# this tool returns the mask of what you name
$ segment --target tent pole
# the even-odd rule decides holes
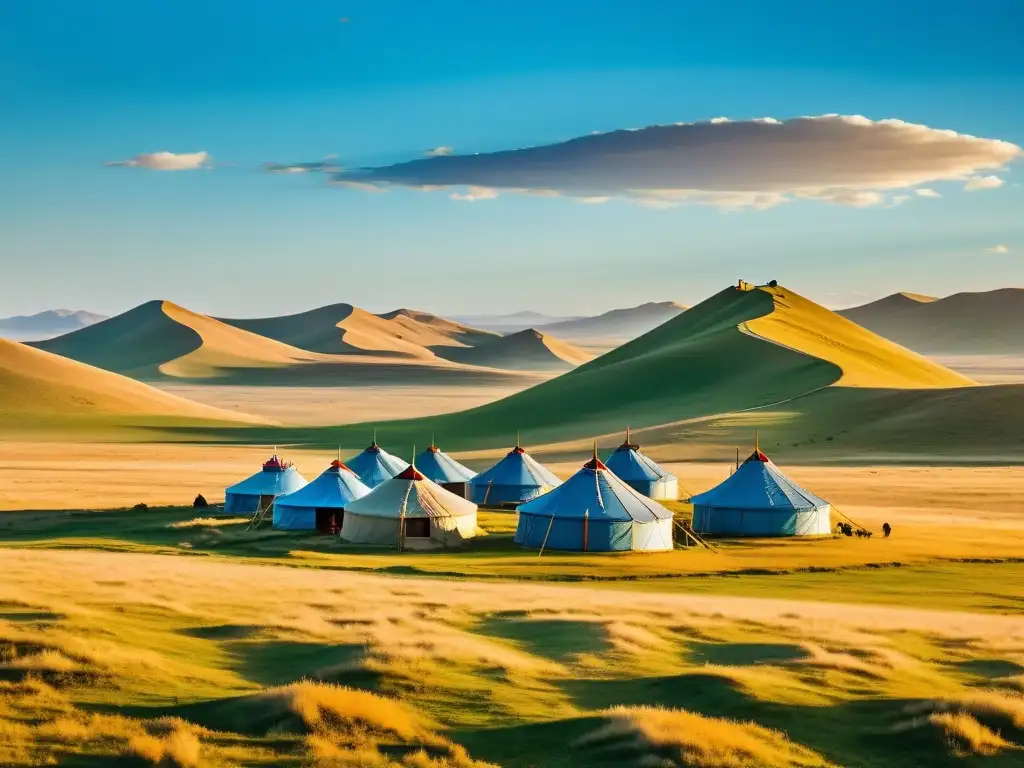
[[[546,533],[540,549],[538,553],[538,557],[542,556],[545,547],[553,525],[554,519],[554,514],[550,518]]]
[[[588,533],[589,513],[589,509],[585,510],[583,530],[583,551],[586,552],[588,551]]]

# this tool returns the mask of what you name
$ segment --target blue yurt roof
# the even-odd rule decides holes
[[[372,488],[402,472],[405,468],[409,466],[407,462],[385,451],[374,442],[362,452],[345,463],[351,471],[355,473],[364,484]]]
[[[305,486],[307,482],[292,464],[283,462],[275,455],[265,463],[259,472],[227,488],[225,493],[244,495],[281,495],[294,492]]]
[[[627,440],[610,455],[606,462],[607,467],[619,478],[628,482],[648,481],[653,482],[674,476],[663,469],[651,459],[639,451],[639,446],[630,442],[627,435]]]
[[[349,502],[368,494],[371,489],[365,485],[352,470],[340,461],[335,461],[314,480],[298,490],[278,499],[276,503],[282,506],[321,508],[342,508]]]
[[[489,483],[500,486],[551,487],[560,485],[561,481],[551,472],[525,452],[523,448],[517,445],[507,455],[494,465],[478,475],[473,479],[474,487]]]
[[[756,450],[731,476],[717,486],[704,493],[694,496],[691,501],[695,505],[739,509],[778,509],[807,510],[827,505],[826,501],[801,488],[787,478],[777,466],[760,450]]]
[[[429,479],[437,483],[454,483],[467,482],[475,477],[476,473],[464,466],[436,447],[432,445],[421,453],[415,459],[416,468]]]
[[[545,494],[519,506],[518,512],[560,518],[587,518],[593,521],[634,521],[643,523],[672,518],[672,513],[656,502],[640,494],[617,477],[605,464],[595,457],[589,461],[576,473],[562,484]]]

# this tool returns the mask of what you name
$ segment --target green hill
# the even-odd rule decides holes
[[[973,384],[970,380],[871,333],[784,288],[739,289],[730,287],[641,337],[563,375],[500,401],[454,414],[377,424],[382,444],[403,445],[423,440],[433,432],[452,449],[490,448],[508,443],[517,428],[530,444],[545,444],[580,439],[619,431],[627,423],[637,428],[669,425],[689,419],[773,406],[834,385],[849,388],[955,388]],[[296,440],[353,445],[366,438],[367,424],[294,432]]]

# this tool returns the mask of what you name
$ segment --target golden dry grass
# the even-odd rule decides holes
[[[1024,659],[1024,617],[752,597],[620,592],[560,586],[401,578],[164,556],[97,552],[1,549],[0,643],[8,647],[7,672],[18,669],[17,660],[51,652],[72,660],[95,678],[82,681],[57,675],[51,687],[30,677],[47,670],[24,669],[25,680],[0,683],[0,717],[9,722],[15,745],[33,760],[69,754],[107,756],[129,753],[187,765],[197,742],[203,764],[466,767],[481,759],[503,765],[546,765],[526,737],[502,736],[503,728],[558,723],[576,738],[581,717],[608,717],[616,726],[557,765],[610,765],[601,755],[618,738],[639,758],[652,755],[677,765],[746,766],[847,764],[843,745],[862,725],[833,718],[831,710],[851,703],[920,702],[917,717],[965,714],[1008,743],[997,754],[1015,754],[1023,708],[1019,695],[977,689],[974,676],[957,670],[968,659]],[[188,706],[202,727],[173,718],[147,719],[81,712],[81,704]],[[943,751],[949,733],[980,750],[994,746],[962,717],[929,722]],[[487,727],[488,738],[468,743],[472,758],[451,741],[453,727],[462,737]],[[236,732],[235,728],[262,721],[272,724],[272,738]],[[746,715],[714,710],[733,699]],[[824,736],[831,729],[842,736],[833,746]],[[884,745],[870,755],[883,766]],[[565,749],[542,753],[563,761]]]
[[[330,731],[351,726],[364,727],[373,732],[392,734],[406,741],[423,737],[428,731],[423,718],[396,701],[364,691],[341,686],[307,681],[302,681],[280,689],[269,692],[262,697],[268,707],[273,707],[275,702],[281,702],[292,712],[297,715],[311,732]]]
[[[953,751],[959,754],[982,755],[992,755],[1009,746],[1007,741],[968,714],[959,711],[958,713],[937,713],[929,717],[929,723],[938,728],[945,734]]]
[[[722,718],[712,718],[683,710],[654,707],[616,707],[604,714],[611,722],[584,738],[583,743],[605,741],[630,736],[643,764],[665,766],[692,766],[696,768],[774,768],[823,767],[831,764],[809,749],[792,743],[784,734],[752,723],[741,723]]]

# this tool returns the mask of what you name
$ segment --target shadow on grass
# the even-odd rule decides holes
[[[611,647],[604,626],[597,622],[555,619],[533,619],[504,616],[491,616],[476,626],[475,631],[485,635],[514,641],[530,653],[559,661],[566,661],[583,654],[598,654],[608,651]]]
[[[687,646],[693,664],[708,663],[729,666],[751,666],[761,664],[784,663],[808,657],[806,650],[797,645],[766,643],[738,643],[692,642]]]

